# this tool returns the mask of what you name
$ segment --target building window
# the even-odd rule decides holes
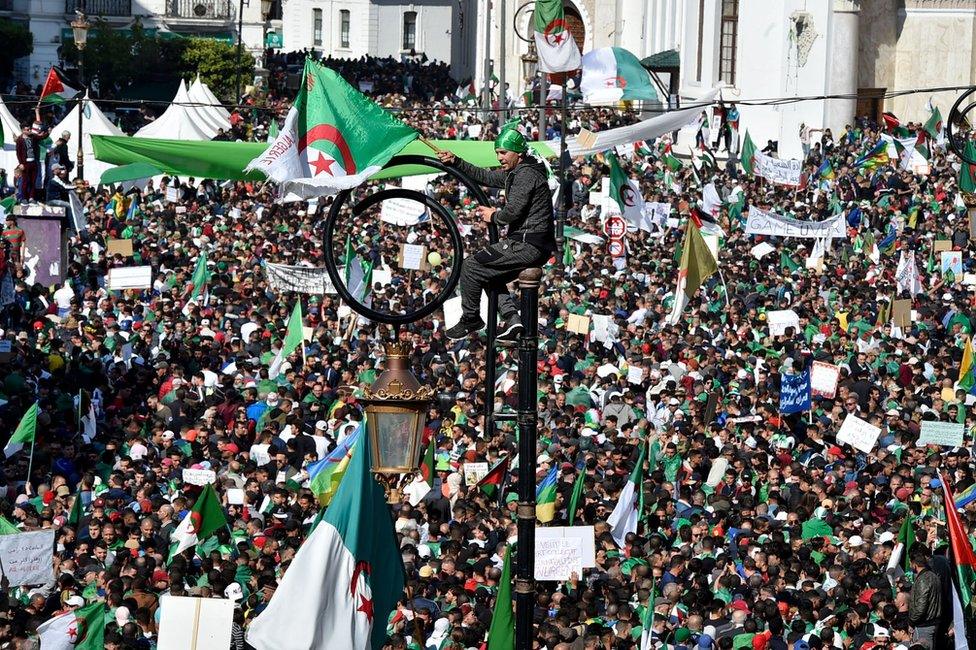
[[[734,86],[736,79],[737,27],[738,17],[738,0],[723,0],[722,7],[720,54],[720,78],[727,83]]]
[[[313,46],[322,46],[322,41],[323,15],[322,9],[313,9]]]
[[[404,12],[403,21],[403,28],[402,49],[410,51],[416,49],[416,34],[417,12],[413,11]]]
[[[340,47],[346,48],[350,47],[350,10],[340,10]]]

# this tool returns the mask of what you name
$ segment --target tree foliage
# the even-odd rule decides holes
[[[33,35],[24,24],[6,19],[0,19],[0,42],[4,42],[4,47],[0,49],[0,77],[8,77],[12,74],[14,61],[19,58],[30,55],[33,51]]]
[[[246,86],[252,82],[254,70],[254,58],[246,52],[242,52],[240,62],[237,61],[237,47],[221,41],[210,39],[190,39],[183,53],[181,62],[184,70],[190,74],[199,73],[202,79],[220,99],[228,99],[235,102],[237,72],[240,71],[242,86]]]

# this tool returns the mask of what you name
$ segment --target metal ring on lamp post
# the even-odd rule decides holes
[[[956,121],[961,122],[970,111],[976,108],[976,102],[969,103],[964,109],[960,110],[960,105],[970,96],[976,92],[976,86],[966,91],[956,100],[948,114],[946,124],[946,133],[949,147],[965,162],[970,165],[976,165],[976,160],[972,160],[967,157],[965,153],[965,147],[956,142],[956,138],[954,136],[953,125]]]
[[[535,41],[532,37],[528,38],[522,36],[518,30],[518,24],[519,16],[523,10],[534,6],[536,2],[527,2],[519,7],[516,11],[513,17],[513,30],[518,38],[524,42],[530,43]]]

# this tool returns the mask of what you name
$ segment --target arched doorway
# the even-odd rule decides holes
[[[585,51],[585,26],[581,15],[578,9],[570,2],[564,2],[564,16],[575,41],[581,51]]]

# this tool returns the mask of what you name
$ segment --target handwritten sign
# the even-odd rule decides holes
[[[230,647],[235,605],[235,601],[222,598],[202,598],[167,596],[160,600],[160,620],[157,650],[179,650]]]
[[[644,368],[639,366],[628,366],[627,380],[629,384],[641,384],[644,378]]]
[[[381,205],[381,221],[398,226],[412,226],[430,220],[425,204],[412,199],[402,198],[394,198],[383,201]]]
[[[811,392],[810,371],[806,371],[796,375],[781,375],[780,410],[784,415],[809,410],[811,406]]]
[[[840,367],[836,365],[823,362],[816,361],[812,363],[811,374],[811,394],[814,396],[821,396],[832,400],[835,396],[839,377]]]
[[[959,447],[963,445],[964,435],[964,424],[948,422],[923,420],[921,423],[921,430],[919,439],[917,445],[922,446],[929,444],[951,447]]]
[[[870,453],[876,444],[881,432],[881,429],[858,417],[852,414],[848,414],[836,436],[838,442],[849,444],[856,449],[865,453]]]
[[[186,468],[188,469],[183,469],[183,481],[188,484],[202,486],[216,482],[216,475],[213,470],[195,469]]]
[[[118,255],[125,257],[132,257],[134,252],[132,239],[108,239],[106,246],[106,256],[111,257]]]
[[[425,261],[426,247],[422,245],[406,244],[401,244],[399,259],[401,268],[408,270],[422,270]]]
[[[0,536],[0,565],[2,565],[2,574],[9,582],[9,586],[40,585],[54,581],[53,557],[55,530],[47,530]]]
[[[583,568],[596,568],[595,541],[594,526],[553,526],[551,527],[540,527],[536,529],[536,540],[545,539],[575,539],[581,551]]]
[[[745,235],[764,235],[780,237],[812,238],[816,239],[825,238],[841,238],[846,237],[846,222],[843,214],[818,222],[812,221],[802,221],[781,215],[752,206],[749,210],[745,228]]]
[[[792,310],[776,310],[767,312],[767,320],[769,327],[770,336],[779,336],[784,335],[788,327],[793,327],[795,332],[799,331],[799,325],[800,323],[798,314]]]
[[[535,572],[534,576],[536,580],[547,580],[564,581],[569,579],[572,573],[582,576],[582,561],[580,545],[577,539],[565,538],[537,539],[535,547]]]
[[[773,183],[792,186],[798,186],[801,181],[802,162],[799,160],[774,158],[757,151],[754,156],[754,169],[755,175],[760,176]]]
[[[466,486],[471,487],[475,485],[488,474],[489,467],[487,462],[472,462],[463,464],[463,474]]]
[[[147,266],[123,267],[110,268],[107,275],[108,290],[147,289],[152,287],[152,266]]]

